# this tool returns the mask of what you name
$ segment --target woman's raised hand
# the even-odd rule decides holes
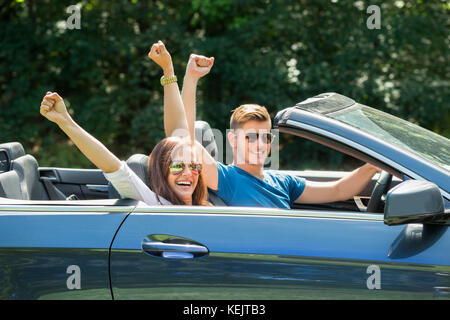
[[[162,41],[158,41],[158,42],[153,44],[148,55],[149,58],[151,59],[161,67],[164,71],[165,72],[169,71],[173,71],[173,66],[171,56],[170,54],[165,47],[165,46]]]
[[[49,120],[57,124],[63,132],[65,132],[72,141],[87,158],[96,166],[105,172],[113,172],[118,170],[121,166],[120,160],[113,154],[100,142],[74,122],[67,111],[66,107],[62,98],[55,92],[47,92],[41,103],[40,109],[40,113]]]
[[[193,77],[198,79],[208,74],[213,66],[214,62],[214,57],[207,58],[207,57],[201,55],[191,54],[187,65],[186,72],[186,76],[188,76]]]
[[[63,100],[58,94],[59,93],[53,92],[48,91],[44,97],[41,103],[40,109],[40,113],[49,120],[58,124],[62,123],[64,121],[69,120],[70,116],[67,111],[67,109]]]

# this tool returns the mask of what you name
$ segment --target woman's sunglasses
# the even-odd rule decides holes
[[[178,175],[182,173],[185,169],[187,165],[188,166],[190,170],[194,175],[198,175],[200,174],[202,169],[202,165],[198,163],[192,163],[186,164],[182,162],[172,162],[169,167],[170,173],[174,175]]]
[[[274,140],[275,137],[276,136],[269,132],[265,133],[261,133],[249,132],[250,133],[246,133],[245,136],[246,140],[250,143],[253,143],[256,142],[261,136],[263,144],[264,143],[269,144]]]

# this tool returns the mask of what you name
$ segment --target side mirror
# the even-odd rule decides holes
[[[399,184],[388,192],[386,196],[386,200],[384,212],[384,223],[388,225],[395,225],[411,223],[422,223],[431,222],[435,220],[439,220],[445,213],[444,201],[439,189],[436,185],[427,181],[409,180]]]

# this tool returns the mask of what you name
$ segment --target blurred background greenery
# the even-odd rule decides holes
[[[3,0],[0,9],[0,142],[20,141],[29,153],[34,155],[42,166],[93,168],[90,162],[72,145],[58,127],[39,115],[39,106],[45,91],[57,91],[65,100],[77,122],[124,160],[133,153],[149,153],[157,142],[164,137],[162,88],[159,83],[161,70],[147,58],[149,47],[158,40],[164,41],[172,56],[180,87],[188,58],[191,52],[215,57],[215,64],[211,73],[200,81],[197,102],[198,118],[208,121],[212,127],[225,131],[229,125],[230,111],[243,103],[256,103],[266,106],[273,117],[281,109],[323,92],[338,92],[365,104],[391,113],[450,138],[449,2],[433,0],[389,1],[313,0],[243,0],[95,1]],[[353,161],[342,155],[307,141],[298,142],[283,136],[280,143],[280,168],[299,169],[337,168]],[[370,15],[365,10],[373,3],[381,7],[381,29],[369,30],[365,24]],[[81,29],[68,30],[65,23],[71,14],[66,12],[67,7],[75,4],[81,7]]]

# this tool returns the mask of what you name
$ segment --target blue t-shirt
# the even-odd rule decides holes
[[[223,200],[228,205],[233,206],[272,207],[290,209],[295,200],[300,196],[305,187],[305,179],[292,176],[264,171],[264,181],[233,165],[224,165],[216,161],[218,170],[218,191],[211,190]]]

